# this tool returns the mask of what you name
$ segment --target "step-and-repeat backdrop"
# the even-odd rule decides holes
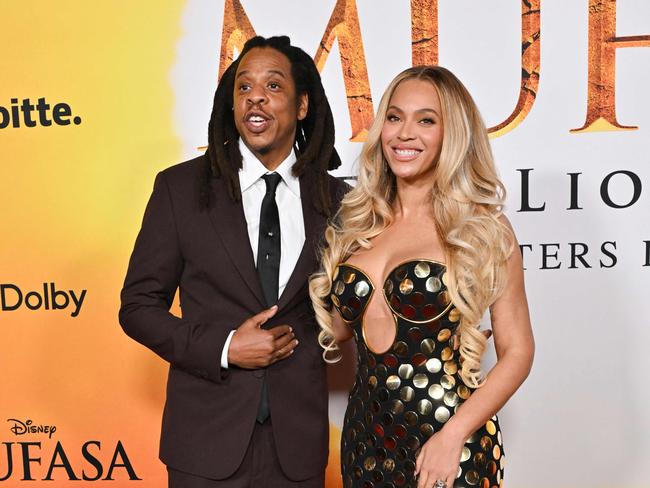
[[[508,190],[508,213],[521,243],[537,349],[535,367],[527,382],[501,413],[507,455],[506,485],[514,487],[650,487],[647,474],[650,396],[650,298],[650,4],[643,0],[303,0],[254,0],[30,1],[2,0],[0,60],[0,486],[85,486],[96,482],[106,487],[165,486],[166,476],[157,454],[167,364],[123,334],[117,322],[118,298],[128,259],[156,171],[199,154],[207,139],[207,125],[217,78],[251,35],[287,34],[316,59],[336,118],[337,147],[345,163],[336,175],[353,176],[362,141],[384,88],[396,73],[413,64],[439,63],[455,71],[473,94],[490,129],[499,170]],[[327,488],[337,487],[339,431],[354,365],[351,356],[331,371],[331,449]]]

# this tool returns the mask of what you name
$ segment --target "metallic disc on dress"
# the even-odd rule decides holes
[[[383,463],[383,468],[387,473],[391,473],[395,468],[395,462],[392,458],[387,458]]]
[[[425,301],[425,297],[423,293],[419,292],[414,292],[410,297],[410,303],[416,307],[419,307],[423,305]]]
[[[417,408],[418,412],[422,415],[430,415],[433,409],[432,403],[428,400],[424,399],[420,400],[417,404]]]
[[[381,405],[379,401],[375,400],[373,400],[370,405],[371,411],[375,414],[379,413],[381,410]]]
[[[355,479],[359,479],[362,477],[363,473],[362,469],[359,467],[357,466],[353,468],[353,475]]]
[[[409,320],[413,320],[415,317],[417,313],[416,308],[411,305],[403,305],[401,308],[401,313],[405,318]]]
[[[374,376],[370,376],[368,379],[368,384],[370,389],[373,390],[376,388],[377,384],[377,378]]]
[[[354,281],[356,277],[356,273],[350,269],[346,269],[343,274],[343,280],[346,284],[350,284]]]
[[[396,375],[390,375],[386,380],[386,387],[390,390],[395,390],[400,387],[401,382],[400,378]]]
[[[350,321],[354,319],[354,312],[350,307],[346,306],[341,306],[340,311],[341,315],[345,320]]]
[[[501,451],[499,445],[495,445],[493,449],[493,457],[495,460],[499,460],[501,456]]]
[[[335,294],[331,294],[330,297],[331,300],[336,307],[340,307],[340,303],[339,299]]]
[[[441,354],[441,358],[443,361],[447,361],[453,358],[454,354],[452,349],[450,347],[446,347],[442,350]]]
[[[373,430],[376,435],[383,438],[385,431],[382,425],[377,423],[373,425]]]
[[[431,398],[435,400],[439,400],[443,398],[445,391],[441,384],[434,384],[430,386],[428,390],[428,394]]]
[[[394,476],[392,480],[396,483],[394,484],[399,487],[404,485],[406,481],[406,479],[405,475],[401,471],[397,471]]]
[[[452,389],[455,385],[456,381],[454,377],[449,375],[443,375],[441,378],[440,383],[444,389],[448,390]]]
[[[401,266],[395,270],[394,275],[397,281],[401,281],[405,279],[407,275],[407,270],[406,266]]]
[[[440,281],[437,277],[431,277],[426,280],[425,285],[426,290],[431,293],[435,293],[439,291],[441,289],[441,285],[442,285]]]
[[[460,462],[464,462],[471,458],[471,452],[469,448],[465,446],[464,446],[462,450],[461,455]]]
[[[397,366],[398,362],[397,358],[395,355],[391,354],[386,354],[384,357],[384,363],[387,367],[392,368],[396,366]]]
[[[437,358],[431,358],[427,360],[426,365],[427,370],[432,373],[436,373],[440,371],[442,366],[442,365],[441,361]]]
[[[406,423],[410,426],[415,426],[418,422],[418,416],[415,412],[411,411],[407,411],[404,415],[404,419]]]
[[[492,420],[488,420],[485,425],[486,429],[490,435],[495,435],[496,433],[496,426]]]
[[[460,313],[456,308],[452,308],[449,313],[448,316],[449,320],[452,322],[458,322],[460,318]]]
[[[378,462],[382,462],[386,459],[387,455],[387,453],[385,449],[380,447],[376,449],[376,456],[375,456]]]
[[[420,347],[421,351],[426,355],[431,355],[435,349],[435,342],[430,338],[426,338],[421,342]]]
[[[441,423],[445,423],[450,417],[450,413],[448,409],[444,407],[441,406],[436,409],[434,416],[437,421]]]
[[[399,400],[394,400],[390,403],[389,408],[389,410],[395,415],[400,415],[404,410],[404,404]]]
[[[484,452],[489,452],[492,450],[493,444],[491,438],[487,436],[483,436],[480,441],[480,445]]]
[[[340,271],[340,265],[337,265],[334,271],[334,273],[332,279],[334,282],[337,279]]]
[[[411,359],[411,363],[414,367],[418,367],[423,366],[426,362],[428,357],[423,354],[419,353],[416,353]]]
[[[477,472],[473,470],[469,470],[465,475],[465,481],[470,485],[475,485],[477,484],[479,480],[479,476]]]
[[[355,285],[354,290],[355,294],[359,297],[363,297],[367,296],[370,291],[370,287],[368,283],[365,281],[360,281]]]
[[[376,465],[376,461],[374,457],[370,456],[364,460],[364,468],[368,471],[370,471],[374,469]]]
[[[384,477],[384,475],[381,470],[376,470],[372,472],[373,480],[378,483],[383,481]]]
[[[394,351],[396,355],[401,356],[406,356],[408,353],[408,346],[405,342],[401,341],[399,341],[394,344],[393,349],[393,353]]]
[[[458,386],[457,391],[458,394],[460,398],[464,400],[468,399],[471,394],[470,389],[466,386],[462,384]]]
[[[347,305],[352,309],[358,312],[361,308],[361,301],[359,298],[355,296],[351,296],[347,301]]]
[[[423,339],[423,334],[422,330],[418,327],[413,327],[408,330],[408,335],[410,339],[414,342],[419,342]]]
[[[394,451],[397,445],[395,438],[391,437],[386,437],[384,440],[384,445],[388,450],[393,451]]]
[[[364,419],[366,424],[369,425],[372,423],[373,419],[373,414],[368,410],[366,410],[364,414]]]
[[[398,369],[398,373],[401,378],[404,379],[409,379],[413,376],[414,370],[413,366],[410,364],[401,364]]]
[[[378,377],[386,377],[388,373],[387,367],[383,364],[379,364],[376,368],[376,373]]]
[[[390,394],[387,389],[382,387],[383,388],[378,388],[377,392],[377,396],[381,401],[385,401],[389,399],[390,398]]]
[[[343,282],[339,280],[339,281],[336,282],[334,286],[334,293],[339,296],[342,295],[345,289],[345,286]]]
[[[446,405],[450,407],[455,407],[459,402],[459,396],[453,391],[449,391],[444,395],[443,400]]]
[[[436,339],[440,342],[444,342],[450,339],[451,335],[451,330],[447,328],[440,330]]]
[[[410,294],[413,290],[414,286],[413,281],[407,278],[400,282],[399,288],[400,292],[404,295],[406,295]]]
[[[487,459],[484,453],[483,452],[479,452],[474,455],[473,460],[475,466],[480,469],[484,467],[486,465]]]
[[[454,375],[458,372],[458,367],[457,363],[451,360],[450,361],[446,361],[444,364],[444,370],[446,374],[450,375]]]
[[[450,304],[450,299],[449,295],[447,291],[443,291],[438,294],[437,299],[438,303],[442,306],[444,307]]]
[[[387,412],[385,412],[382,416],[382,422],[385,426],[389,426],[392,425],[394,420],[393,415]]]
[[[417,277],[420,278],[426,278],[430,273],[430,267],[429,263],[425,262],[419,262],[414,268],[414,272]]]
[[[497,440],[500,445],[504,444],[502,442],[502,436],[501,431],[498,431],[497,434]]]
[[[394,294],[393,293],[390,297],[390,306],[395,310],[399,311],[401,304],[401,300],[398,295]]]
[[[414,389],[409,386],[404,386],[400,391],[400,397],[402,401],[408,402],[412,401],[415,395]]]
[[[396,425],[395,424],[393,431],[395,435],[399,438],[404,438],[407,434],[407,430],[405,426],[400,424]]]
[[[494,476],[497,472],[497,465],[495,461],[490,461],[487,465],[487,470],[490,475]]]
[[[367,446],[364,443],[360,442],[359,442],[356,447],[356,449],[355,449],[358,456],[359,456],[363,455],[366,451],[367,450]]]
[[[354,462],[355,458],[355,453],[352,451],[348,451],[345,457],[345,462],[347,466],[349,466]]]
[[[393,292],[394,285],[393,284],[392,280],[388,279],[387,279],[384,284],[384,292],[386,296],[390,296]]]
[[[407,439],[406,443],[409,449],[413,451],[417,450],[420,446],[420,440],[415,436],[411,436]]]
[[[422,309],[422,314],[426,321],[427,320],[431,320],[437,317],[440,313],[440,311],[436,305],[430,304],[426,304]]]
[[[490,482],[488,478],[485,477],[481,479],[480,483],[480,487],[483,488],[490,488]]]
[[[414,472],[416,468],[416,466],[415,462],[410,459],[409,459],[404,462],[404,469],[409,472]]]
[[[413,385],[417,388],[424,388],[428,385],[429,379],[427,375],[423,373],[417,373],[413,378]]]
[[[369,367],[371,368],[375,368],[376,366],[376,358],[374,354],[367,354],[367,362]]]
[[[426,437],[430,437],[434,433],[434,429],[432,425],[428,423],[425,423],[420,426],[420,433]]]
[[[442,283],[446,286],[448,286],[448,276],[446,271],[445,271],[442,276]]]

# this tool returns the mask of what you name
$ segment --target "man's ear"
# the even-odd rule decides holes
[[[304,93],[298,96],[298,101],[297,120],[304,120],[308,112],[308,107],[309,103],[308,94]]]

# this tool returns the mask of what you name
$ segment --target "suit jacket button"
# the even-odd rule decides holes
[[[257,369],[253,371],[253,375],[258,378],[261,378],[265,376],[265,370],[263,369]]]

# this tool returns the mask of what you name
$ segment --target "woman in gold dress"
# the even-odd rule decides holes
[[[523,280],[522,261],[511,226],[502,212],[505,191],[497,176],[484,123],[468,91],[451,72],[441,67],[416,67],[405,70],[393,80],[384,95],[362,151],[357,185],[345,196],[340,209],[327,231],[321,271],[311,278],[310,291],[321,330],[319,338],[327,361],[338,360],[338,344],[354,336],[358,353],[356,381],[349,398],[342,434],[341,459],[344,487],[387,488],[497,487],[502,485],[504,462],[502,438],[496,413],[524,381],[531,368],[534,346]],[[489,308],[497,360],[496,364],[485,376],[480,365],[488,337],[478,329],[480,320]]]

